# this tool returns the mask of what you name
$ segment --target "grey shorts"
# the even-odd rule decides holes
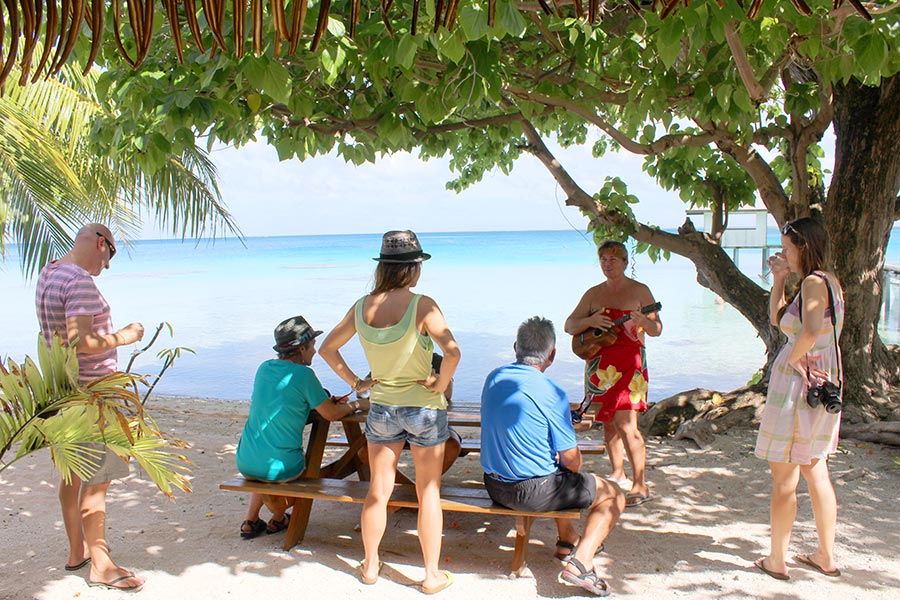
[[[365,431],[367,441],[376,444],[388,444],[407,441],[412,445],[424,447],[436,446],[445,442],[449,437],[447,410],[416,407],[402,407],[372,404],[366,420]]]
[[[81,445],[99,450],[104,449],[106,450],[92,475],[87,479],[82,480],[83,485],[91,485],[109,482],[115,479],[121,479],[127,477],[130,472],[129,464],[104,445],[99,443],[86,443]],[[97,461],[94,453],[86,454],[91,462]]]
[[[489,495],[494,502],[515,510],[543,512],[575,508],[586,508],[592,505],[596,495],[597,484],[594,475],[561,470],[546,476],[513,482],[500,480],[487,473],[484,474],[484,483]]]

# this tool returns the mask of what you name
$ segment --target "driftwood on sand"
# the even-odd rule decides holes
[[[758,424],[765,398],[765,385],[755,384],[725,393],[721,393],[701,388],[697,388],[674,395],[650,406],[647,411],[639,416],[639,427],[645,436],[674,436],[693,439],[703,450],[713,444],[709,434],[721,433],[735,426],[754,427]],[[877,421],[865,423],[850,423],[845,420],[841,427],[841,437],[896,446],[900,446],[900,421]],[[709,428],[699,428],[690,424],[709,421]],[[680,435],[676,435],[680,428]]]

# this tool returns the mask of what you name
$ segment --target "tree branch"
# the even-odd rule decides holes
[[[717,146],[741,165],[753,180],[764,204],[779,224],[783,223],[786,218],[789,200],[779,180],[766,161],[751,147],[742,146],[730,138],[722,136],[716,142]]]
[[[567,196],[566,205],[580,208],[591,220],[627,230],[635,240],[655,246],[687,258],[693,262],[697,270],[699,284],[731,300],[732,305],[754,325],[770,353],[776,351],[779,346],[780,333],[768,324],[768,293],[740,271],[724,250],[704,233],[690,232],[675,234],[631,220],[621,212],[604,206],[582,189],[578,185],[549,150],[532,124],[523,117],[521,125],[530,145],[529,149],[546,167]]]
[[[581,117],[586,121],[596,126],[629,152],[641,155],[658,155],[673,147],[698,146],[705,146],[715,141],[715,136],[708,133],[697,135],[666,135],[648,144],[642,144],[635,141],[614,127],[606,120],[574,101],[562,98],[551,97],[514,86],[508,86],[506,90],[520,98],[549,106],[562,108]]]
[[[767,90],[765,90],[756,78],[741,40],[734,27],[734,21],[730,21],[725,24],[724,29],[726,40],[731,51],[739,74],[752,100],[757,104],[764,102],[768,95]]]

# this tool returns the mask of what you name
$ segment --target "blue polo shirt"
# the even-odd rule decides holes
[[[285,360],[272,359],[262,363],[256,373],[248,418],[241,437],[236,456],[238,470],[245,476],[267,481],[280,481],[298,476],[305,467],[303,443],[303,431],[310,412],[322,403],[328,396],[311,368]]]
[[[517,481],[548,475],[557,471],[556,453],[576,447],[577,443],[571,419],[568,397],[565,391],[542,372],[531,366],[516,363],[498,368],[489,374],[483,386],[481,408],[481,462],[485,473],[491,473],[507,481]]]

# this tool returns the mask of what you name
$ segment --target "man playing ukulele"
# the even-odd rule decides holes
[[[647,409],[647,376],[644,335],[659,336],[663,328],[657,312],[641,312],[642,308],[655,304],[654,297],[647,286],[624,275],[629,260],[626,247],[621,242],[605,241],[598,249],[599,262],[606,281],[587,290],[565,323],[565,331],[574,336],[587,332],[583,339],[597,338],[597,350],[586,358],[585,381],[585,404],[597,407],[595,419],[603,424],[605,441],[612,468],[611,479],[618,483],[627,481],[624,470],[624,456],[626,453],[634,471],[630,491],[626,494],[627,506],[637,506],[652,498],[645,477],[646,450],[637,423],[637,413]],[[604,335],[593,336],[593,330],[600,330]]]

